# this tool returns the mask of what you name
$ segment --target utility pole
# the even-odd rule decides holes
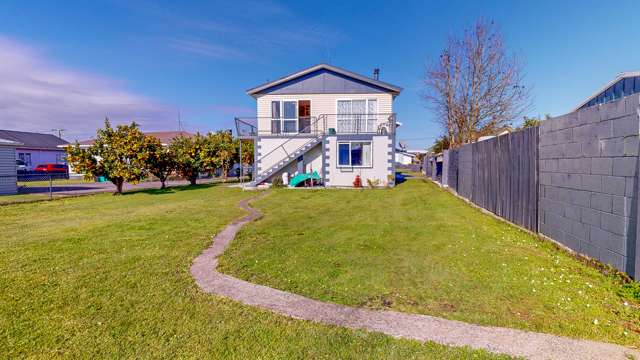
[[[51,131],[55,133],[57,132],[58,136],[58,138],[61,138],[62,140],[62,135],[65,130],[66,132],[66,129],[58,128],[54,128],[56,129],[51,129]]]

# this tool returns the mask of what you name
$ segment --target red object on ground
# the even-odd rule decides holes
[[[356,175],[356,177],[353,183],[353,186],[356,188],[361,188],[362,186],[360,175]]]
[[[67,173],[68,171],[67,166],[63,164],[38,164],[34,170],[34,171],[44,173]]]

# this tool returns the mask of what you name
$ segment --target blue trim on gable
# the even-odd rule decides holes
[[[320,69],[310,73],[260,91],[259,94],[305,94],[338,93],[351,94],[362,93],[392,93],[389,90],[364,81],[347,76],[325,69]]]
[[[374,136],[380,136],[382,135],[364,134],[345,134],[341,135],[336,135],[337,141],[342,141],[361,140],[372,140]]]

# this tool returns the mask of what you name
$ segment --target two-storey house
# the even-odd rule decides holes
[[[240,138],[254,139],[255,159],[252,186],[270,182],[286,173],[290,178],[297,174],[318,172],[324,187],[352,187],[356,177],[360,177],[362,185],[366,186],[369,180],[381,186],[394,186],[394,167],[395,137],[397,124],[393,106],[394,99],[401,92],[402,88],[379,80],[377,70],[372,79],[328,64],[320,64],[248,90],[248,94],[257,100],[257,118],[235,118]]]

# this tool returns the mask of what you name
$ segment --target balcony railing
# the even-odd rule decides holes
[[[331,124],[329,132],[339,134],[391,134],[395,133],[396,125],[396,117],[395,113],[372,113],[370,114],[326,114],[320,115],[326,118],[327,123]]]
[[[375,113],[373,114],[322,114],[316,117],[303,117],[295,119],[280,119],[269,117],[237,118],[235,119],[238,136],[241,138],[251,138],[259,136],[288,137],[298,134],[306,135],[305,134],[318,136],[328,134],[394,134],[397,125],[395,113]],[[258,124],[262,124],[266,128],[260,129]]]

